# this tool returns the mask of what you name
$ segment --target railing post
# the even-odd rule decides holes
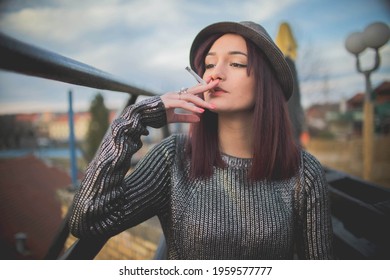
[[[69,136],[70,156],[70,167],[71,171],[72,189],[76,189],[78,184],[77,181],[77,164],[76,157],[75,144],[74,123],[73,103],[72,92],[73,91],[69,90],[68,95],[69,109],[68,113],[69,125]]]

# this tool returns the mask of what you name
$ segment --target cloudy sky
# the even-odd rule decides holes
[[[74,59],[115,75],[133,85],[160,93],[174,90],[193,85],[194,81],[184,69],[188,64],[188,53],[192,40],[199,30],[212,23],[220,21],[236,21],[249,20],[262,24],[274,39],[281,23],[286,22],[290,24],[298,45],[297,66],[303,105],[306,107],[314,102],[335,101],[349,98],[365,88],[363,75],[356,73],[354,57],[345,50],[344,45],[345,38],[352,32],[363,31],[368,24],[378,21],[390,24],[390,5],[388,0],[224,0],[217,1],[205,0],[192,1],[188,0],[58,0],[0,0],[0,31],[15,38]],[[41,79],[8,72],[0,71],[0,114],[22,112],[67,111],[67,92],[71,89],[74,93],[75,110],[87,110],[90,102],[98,90]],[[380,70],[371,75],[374,88],[385,80],[390,80],[390,43],[381,49],[382,63]],[[120,108],[126,99],[127,94],[104,91],[106,104],[112,108]],[[362,56],[364,67],[370,67],[373,59],[371,52],[367,51]]]

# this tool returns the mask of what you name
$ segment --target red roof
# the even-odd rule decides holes
[[[35,122],[40,118],[40,114],[36,113],[31,113],[33,114],[17,114],[16,117],[16,121],[26,122],[30,122],[31,123]]]
[[[390,92],[390,82],[388,81],[386,81],[382,83],[374,90],[378,95],[383,94],[389,94]]]
[[[390,82],[386,81],[383,81],[379,86],[374,89],[374,91],[376,94],[375,103],[379,104],[390,101],[389,97],[390,93]],[[350,109],[357,108],[361,108],[363,105],[365,97],[365,93],[357,93],[347,101],[348,106]]]
[[[356,94],[347,101],[348,104],[353,107],[360,106],[364,103],[365,93],[358,93]]]
[[[54,237],[58,232],[62,220],[61,213],[61,204],[57,197],[57,190],[69,187],[71,182],[70,176],[65,172],[54,167],[49,167],[41,160],[33,156],[20,157],[22,158],[6,159],[0,159],[0,247],[3,247],[0,251],[0,257],[12,259],[22,258],[35,259],[43,259]],[[16,254],[13,250],[15,247],[15,240],[14,235],[19,232],[27,233],[27,247],[31,254],[26,257],[22,257]],[[4,252],[4,247],[9,248],[9,252]]]

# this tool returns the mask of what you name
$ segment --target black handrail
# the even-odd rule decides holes
[[[69,224],[68,222],[72,211],[68,211],[61,224],[56,234],[51,242],[50,246],[44,258],[46,260],[54,260],[58,258],[61,254],[64,248],[64,245],[70,233]]]
[[[99,89],[115,91],[128,93],[136,95],[153,96],[158,95],[150,90],[143,89],[133,86],[110,74],[96,68],[66,57],[38,47],[30,45],[10,37],[4,34],[0,33],[0,69],[19,73],[32,76],[55,80],[67,83],[78,85]]]

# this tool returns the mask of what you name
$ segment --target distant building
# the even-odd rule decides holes
[[[49,138],[55,141],[63,142],[67,142],[69,138],[69,118],[67,112],[62,114],[54,114],[51,119],[47,122],[48,134]],[[91,118],[89,112],[80,112],[74,114],[74,132],[76,141],[80,141],[86,138],[88,130],[88,126]]]
[[[22,114],[4,115],[0,116],[0,149],[32,149],[44,146],[49,146],[55,143],[67,143],[69,138],[69,122],[68,113],[56,113],[47,112],[43,113]],[[90,112],[78,112],[74,114],[74,130],[76,141],[83,141],[87,134],[90,121]],[[110,111],[109,122],[111,122],[116,116],[116,111]]]
[[[390,102],[390,83],[389,81],[385,81],[376,88],[374,90],[374,94],[375,102],[378,104],[384,104]]]
[[[373,96],[375,112],[375,129],[376,133],[381,134],[390,134],[390,82],[385,81],[373,90]],[[364,93],[358,93],[347,101],[347,113],[349,113],[354,123],[354,127],[356,132],[361,133],[362,129],[363,117],[363,111],[365,95]]]
[[[328,103],[324,104],[315,104],[306,109],[305,115],[305,119],[308,130],[310,134],[315,137],[332,137],[339,133],[340,130],[343,133],[347,134],[351,133],[351,127],[348,125],[342,125],[334,121],[337,117],[342,109],[343,104],[335,103]]]
[[[363,93],[357,93],[354,96],[347,100],[339,103],[315,104],[308,108],[305,113],[306,121],[310,134],[314,136],[323,135],[321,136],[328,135],[327,136],[347,138],[353,135],[362,135],[363,117],[363,109],[365,94]],[[373,94],[375,110],[375,130],[377,134],[390,134],[390,82],[385,81],[373,90]]]
[[[390,82],[386,81],[377,87],[374,91],[375,105],[376,103],[375,109],[375,113],[377,117],[378,122],[377,125],[377,132],[383,134],[390,134]]]

